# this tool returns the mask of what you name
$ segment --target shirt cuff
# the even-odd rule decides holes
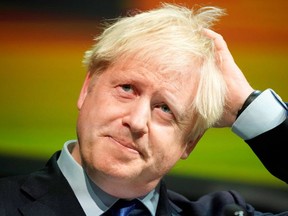
[[[232,131],[243,139],[248,140],[253,138],[277,126],[283,122],[287,118],[288,108],[279,96],[271,89],[267,89],[258,96],[241,114],[236,120],[232,126]]]

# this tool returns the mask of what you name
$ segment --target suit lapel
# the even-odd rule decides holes
[[[20,212],[25,216],[40,216],[38,215],[45,216],[55,216],[57,215],[50,207],[40,203],[36,201],[32,203],[30,203],[19,209]]]
[[[66,180],[62,174],[57,164],[57,160],[59,156],[60,152],[56,152],[48,162],[45,168],[29,176],[29,177],[24,183],[21,188],[22,193],[26,194],[26,196],[30,197],[31,202],[20,208],[19,211],[24,215],[34,216],[39,215],[43,216],[47,215],[51,216],[62,215],[81,215],[86,216],[71,188]]]
[[[156,215],[157,216],[164,216],[181,215],[182,210],[170,201],[169,200],[166,186],[164,182],[165,181],[161,181],[160,190],[160,194],[157,208]]]

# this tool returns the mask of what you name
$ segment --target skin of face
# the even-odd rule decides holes
[[[198,140],[187,141],[187,133],[182,129],[187,113],[187,108],[193,99],[195,77],[191,76],[191,68],[179,71],[165,71],[155,62],[144,63],[134,58],[126,61],[120,61],[99,75],[88,73],[82,88],[78,101],[79,115],[77,125],[78,142],[72,151],[72,155],[85,170],[90,178],[104,191],[114,196],[124,198],[133,198],[145,195],[157,186],[160,180],[175,164],[178,160],[187,158]]]

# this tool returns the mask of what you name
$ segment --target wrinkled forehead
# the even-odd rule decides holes
[[[116,66],[117,68],[121,68],[125,71],[126,69],[133,70],[139,73],[139,69],[149,72],[149,76],[158,76],[168,82],[172,83],[175,81],[184,82],[183,84],[189,81],[198,79],[203,60],[201,58],[194,55],[184,55],[180,56],[176,53],[172,54],[166,54],[166,52],[149,53],[138,52],[127,54],[120,56],[113,62],[111,66]]]
[[[159,58],[141,59],[136,56],[133,56],[125,58],[119,59],[111,68],[114,73],[119,73],[127,79],[132,81],[136,83],[139,81],[143,82],[152,87],[154,91],[157,91],[169,96],[169,97],[174,99],[178,106],[189,107],[192,102],[198,87],[200,70],[201,64],[196,60],[191,60],[178,66],[170,62],[159,61]]]

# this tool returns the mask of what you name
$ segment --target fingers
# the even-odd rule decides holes
[[[215,53],[216,59],[220,68],[221,66],[222,68],[223,64],[234,64],[234,60],[233,57],[230,52],[226,42],[221,35],[217,33],[212,30],[205,28],[203,28],[203,34],[207,37],[211,39],[214,43],[215,49]]]
[[[205,28],[203,28],[203,32],[206,36],[214,41],[215,47],[217,51],[228,51],[228,47],[225,41],[222,36],[222,35],[219,34],[209,29]]]

